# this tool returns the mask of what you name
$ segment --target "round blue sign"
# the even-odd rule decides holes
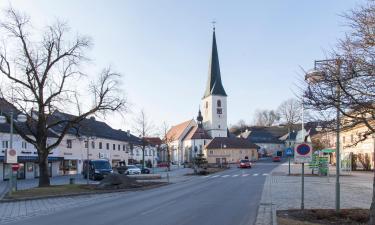
[[[298,145],[296,150],[299,155],[306,155],[310,153],[311,149],[309,145],[305,144],[301,144],[299,145]]]

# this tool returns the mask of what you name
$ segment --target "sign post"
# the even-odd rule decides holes
[[[288,156],[288,175],[292,174],[291,173],[290,162],[290,158],[293,154],[293,149],[289,147],[289,149],[288,147],[285,151],[286,156]]]
[[[312,146],[306,143],[296,144],[294,155],[294,159],[295,163],[302,163],[302,167],[301,182],[302,182],[301,189],[301,210],[304,210],[304,163],[308,163],[312,161]]]

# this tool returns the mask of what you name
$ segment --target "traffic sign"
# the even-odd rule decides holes
[[[17,151],[14,149],[6,149],[5,152],[5,163],[11,164],[14,163],[18,163],[17,159],[18,159],[17,155]]]
[[[312,161],[312,149],[311,145],[310,145],[306,143],[300,143],[302,144],[297,144],[295,148],[294,157],[294,162],[297,163],[308,163]]]
[[[289,149],[288,147],[285,151],[286,156],[292,156],[293,154],[293,149],[289,147]]]

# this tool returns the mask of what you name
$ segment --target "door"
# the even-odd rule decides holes
[[[9,164],[5,164],[4,162],[3,167],[3,180],[9,180],[9,179],[11,175],[11,171],[12,173],[11,165]]]
[[[19,164],[19,168],[17,172],[17,179],[25,179],[25,163],[17,163]]]
[[[36,162],[34,165],[34,177],[37,178],[40,176],[39,166]]]

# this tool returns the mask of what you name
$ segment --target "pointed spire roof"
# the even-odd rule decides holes
[[[213,37],[212,50],[209,67],[208,81],[207,82],[206,90],[204,94],[204,98],[210,95],[216,95],[227,96],[227,95],[222,84],[221,78],[219,61],[217,48],[215,30],[215,26],[213,29]]]

